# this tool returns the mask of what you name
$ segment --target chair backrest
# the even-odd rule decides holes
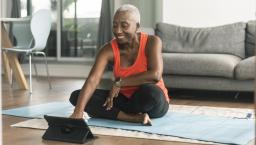
[[[32,34],[34,38],[34,44],[33,51],[36,51],[43,50],[46,46],[47,41],[50,33],[51,25],[51,15],[50,10],[44,9],[40,9],[42,10],[39,10],[32,16],[31,23],[30,25]]]
[[[21,48],[25,48],[27,49],[32,47],[33,38],[32,34],[30,30],[30,23],[12,23],[12,32],[15,38],[16,42],[15,46],[17,46]]]

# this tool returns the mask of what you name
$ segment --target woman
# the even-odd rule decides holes
[[[138,122],[144,125],[151,125],[151,121],[150,118],[158,118],[164,116],[168,110],[169,106],[169,99],[167,89],[166,89],[162,78],[163,64],[161,53],[162,45],[161,41],[159,37],[137,32],[140,26],[140,15],[138,9],[132,5],[127,4],[120,7],[115,13],[113,21],[113,33],[116,38],[104,45],[99,53],[87,79],[84,84],[81,90],[74,91],[71,95],[70,101],[75,107],[73,114],[70,116],[73,118],[83,118],[83,111],[87,112],[89,116],[103,118],[114,119],[131,122]],[[105,68],[109,63],[113,64],[113,71],[115,78],[111,91],[95,89],[99,83]]]

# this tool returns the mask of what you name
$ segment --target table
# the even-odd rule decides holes
[[[3,65],[5,73],[5,77],[10,84],[11,84],[12,80],[11,71],[11,69],[13,73],[16,80],[18,84],[20,89],[24,89],[26,90],[28,89],[28,85],[26,79],[22,70],[20,64],[18,60],[17,55],[15,52],[11,52],[5,53],[7,52],[2,51],[2,55]],[[21,22],[29,22],[30,18],[31,17],[27,17],[25,18],[2,18],[0,19],[1,23],[1,47],[4,48],[9,48],[13,47],[8,34],[4,26],[4,23]]]

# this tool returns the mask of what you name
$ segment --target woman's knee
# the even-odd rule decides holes
[[[75,106],[77,103],[78,98],[81,90],[76,90],[72,92],[70,96],[69,100],[71,103],[71,104]]]
[[[157,101],[164,95],[161,89],[155,84],[144,84],[140,86],[138,92],[142,98],[140,99],[146,100],[150,99],[154,101]]]
[[[169,103],[165,102],[167,103],[162,104],[159,106],[157,106],[150,111],[148,113],[149,117],[152,118],[158,118],[162,117],[168,112],[169,108]]]
[[[134,94],[134,103],[133,105],[136,111],[147,112],[156,112],[152,110],[157,110],[162,108],[162,105],[166,103],[165,97],[162,91],[157,85],[153,84],[144,84],[140,86],[138,91]]]

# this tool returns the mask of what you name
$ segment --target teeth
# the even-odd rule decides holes
[[[124,38],[124,36],[118,36],[118,38]]]

